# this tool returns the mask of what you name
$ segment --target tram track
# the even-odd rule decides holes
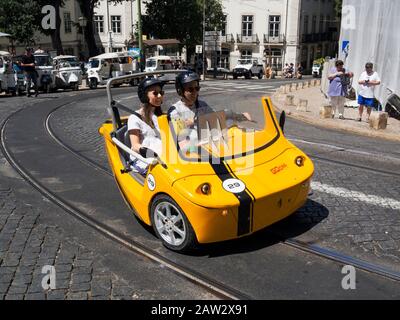
[[[343,254],[339,252],[308,243],[292,238],[286,239],[280,234],[276,232],[270,232],[275,236],[281,240],[281,244],[330,260],[343,265],[351,265],[361,270],[396,281],[400,281],[400,273],[370,262],[365,261]],[[114,176],[111,171],[85,156],[81,154],[65,143],[55,134],[54,130],[52,130],[50,120],[52,116],[55,112],[63,107],[63,105],[49,113],[45,120],[45,126],[48,133],[59,145],[72,154],[79,160],[96,169],[100,170],[104,173],[112,177]],[[377,172],[377,171],[371,168],[360,166],[362,169]],[[391,173],[384,171],[378,173],[389,174]],[[338,161],[334,161],[343,165],[347,165],[346,163],[342,163]],[[354,167],[359,167],[354,165]]]
[[[5,139],[6,126],[9,121],[16,113],[14,113],[7,118],[1,125],[0,130],[0,147],[1,151],[11,166],[20,174],[23,179],[36,189],[44,196],[72,216],[76,218],[106,237],[118,243],[131,251],[167,268],[176,274],[206,290],[221,299],[236,300],[251,300],[249,296],[210,278],[196,271],[180,265],[149,248],[144,246],[138,242],[128,238],[124,235],[91,217],[89,214],[73,205],[69,204],[34,178],[22,165],[20,165],[8,148]],[[87,165],[90,161],[92,166],[104,172],[103,168],[87,158],[81,158]],[[79,157],[80,155],[65,146],[65,148]]]

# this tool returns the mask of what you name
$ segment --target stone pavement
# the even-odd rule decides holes
[[[358,117],[358,107],[346,106],[344,115],[345,119],[341,120],[336,117],[335,119],[322,119],[320,115],[320,108],[325,105],[329,105],[329,101],[325,97],[321,90],[320,85],[314,86],[307,86],[303,89],[303,83],[313,82],[318,80],[313,80],[309,81],[299,81],[296,85],[301,84],[298,89],[292,89],[297,85],[292,86],[290,92],[282,93],[281,88],[276,91],[272,98],[273,106],[280,110],[285,110],[289,116],[317,126],[337,130],[342,130],[366,136],[386,139],[394,141],[400,141],[400,121],[389,117],[387,129],[383,130],[378,130],[372,129],[366,121],[366,111],[365,109],[362,122],[355,121]],[[307,100],[308,104],[307,111],[298,111],[297,107],[299,100]],[[294,95],[294,105],[288,105],[285,100],[287,95]],[[356,104],[353,102],[347,101],[346,105]]]
[[[146,258],[139,256],[102,236],[89,227],[69,215],[63,210],[46,199],[36,190],[23,180],[12,168],[0,151],[0,300],[65,300],[105,300],[114,299],[118,300],[145,299],[215,299],[213,295],[195,285],[184,280],[161,265],[149,262]],[[0,97],[0,124],[12,113],[23,108],[35,108],[32,104],[45,101],[51,96],[40,94],[38,98],[14,97]],[[47,265],[55,268],[55,289],[43,288],[43,280],[48,273],[44,269]],[[71,92],[52,97],[58,98],[75,93]]]

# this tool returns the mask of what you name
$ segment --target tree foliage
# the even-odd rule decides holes
[[[335,0],[334,5],[335,5],[335,9],[336,17],[339,19],[341,19],[342,11],[343,0]]]
[[[176,38],[183,44],[189,47],[193,47],[197,44],[201,44],[203,35],[203,6],[205,1],[206,9],[206,30],[220,30],[222,25],[223,17],[222,5],[220,0],[153,0],[145,1],[146,5],[146,14],[143,18],[143,34],[156,38]]]
[[[13,39],[24,45],[29,45],[34,43],[34,33],[39,30],[38,17],[39,19],[38,13],[40,12],[41,8],[37,1],[29,0],[22,1],[20,0],[0,0],[0,31],[11,34],[12,38]]]

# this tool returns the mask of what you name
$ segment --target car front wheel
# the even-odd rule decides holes
[[[197,242],[195,234],[193,229],[184,213],[173,199],[166,195],[159,195],[154,200],[151,207],[151,220],[155,233],[161,240],[164,246],[173,251],[185,252],[193,250],[196,246]]]

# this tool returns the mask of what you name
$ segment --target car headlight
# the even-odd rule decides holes
[[[301,156],[298,156],[295,160],[295,164],[299,167],[303,167],[305,162],[305,157]]]
[[[211,185],[209,183],[205,183],[203,184],[199,187],[199,191],[200,190],[202,194],[207,195],[209,195],[211,192]]]

